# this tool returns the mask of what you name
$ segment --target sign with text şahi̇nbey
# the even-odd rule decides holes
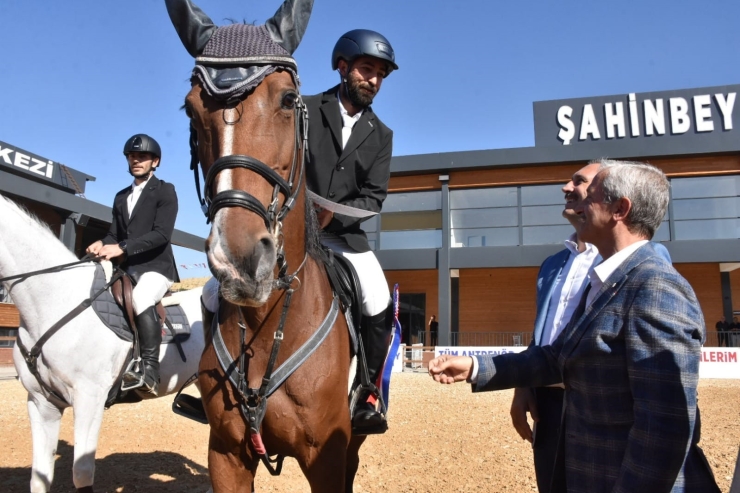
[[[726,141],[730,134],[740,138],[740,116],[738,110],[737,95],[740,91],[740,84],[715,87],[647,93],[630,93],[621,95],[534,102],[535,146],[574,145],[589,142],[625,141],[650,139],[668,145],[676,139],[697,138],[708,140]]]

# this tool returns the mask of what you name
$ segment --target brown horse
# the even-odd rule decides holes
[[[198,191],[198,160],[205,178],[204,210],[213,225],[206,246],[210,269],[221,284],[221,309],[200,363],[199,381],[210,428],[209,469],[214,492],[250,492],[260,459],[270,468],[268,454],[295,457],[314,492],[350,492],[359,461],[358,452],[364,437],[352,437],[347,389],[351,354],[347,324],[338,307],[322,263],[317,258],[318,245],[315,212],[306,197],[302,178],[306,154],[307,115],[297,87],[296,65],[291,57],[305,30],[314,0],[287,0],[264,26],[233,25],[216,28],[209,18],[188,0],[166,0],[168,12],[186,48],[197,59],[191,88],[184,105],[191,120],[193,156]],[[288,358],[305,361],[293,372],[277,370]],[[315,351],[306,357],[305,343],[314,337]]]

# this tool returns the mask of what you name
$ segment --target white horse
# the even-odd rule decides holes
[[[73,480],[78,492],[92,492],[97,444],[107,395],[119,376],[132,345],[120,339],[104,325],[89,307],[51,336],[43,346],[37,363],[41,381],[74,408],[74,449]],[[45,331],[89,296],[95,268],[93,263],[85,263],[53,273],[43,274],[4,283],[20,313],[23,325],[17,336],[29,350]],[[57,239],[50,229],[7,198],[0,196],[0,278],[48,268],[76,261],[76,257]],[[48,400],[46,392],[29,369],[16,343],[13,355],[18,377],[28,392],[27,406],[32,430],[33,454],[30,488],[31,493],[49,492],[52,482],[61,418],[64,410]],[[200,289],[180,293],[180,301],[191,326],[191,337],[181,345],[188,361],[183,362],[175,345],[162,346],[160,395],[176,392],[190,376],[196,373],[204,345],[200,307]]]

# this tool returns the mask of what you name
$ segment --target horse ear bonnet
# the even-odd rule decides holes
[[[169,15],[183,43],[190,54],[195,57],[196,63],[193,73],[198,76],[207,92],[213,97],[220,100],[237,99],[256,87],[266,76],[278,70],[286,70],[292,75],[295,85],[299,86],[296,61],[291,57],[305,32],[313,5],[313,0],[286,0],[271,19],[259,26],[239,24],[218,27],[196,6],[189,0],[165,0]]]

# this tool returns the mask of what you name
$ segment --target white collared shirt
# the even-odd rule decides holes
[[[570,320],[578,305],[589,280],[589,274],[594,265],[598,264],[601,260],[598,250],[591,244],[585,243],[586,249],[582,252],[578,251],[575,232],[569,239],[564,242],[566,247],[571,253],[558,278],[550,300],[541,338],[540,345],[551,345]]]
[[[342,148],[344,149],[351,135],[354,126],[363,114],[364,110],[359,111],[358,113],[351,117],[342,103],[338,92],[337,94],[337,98],[339,102],[340,113],[342,120],[343,125],[342,130]]]
[[[578,252],[575,232],[564,243],[571,253],[557,281],[557,285],[551,296],[547,317],[545,321],[540,345],[550,345],[557,337],[570,320],[579,303],[589,279],[588,275],[593,270],[593,266],[601,262],[601,257],[594,245],[587,243],[584,252]],[[468,379],[471,383],[476,383],[478,374],[478,359],[472,356],[473,362],[470,375]]]
[[[152,174],[150,174],[146,181],[138,185],[135,184],[135,181],[132,185],[132,192],[127,198],[127,207],[129,218],[140,196],[148,182],[151,178]]]
[[[640,240],[619,251],[593,268],[593,273],[591,276],[591,287],[586,300],[586,307],[590,306],[596,296],[606,280],[631,254],[648,242],[648,240]]]

